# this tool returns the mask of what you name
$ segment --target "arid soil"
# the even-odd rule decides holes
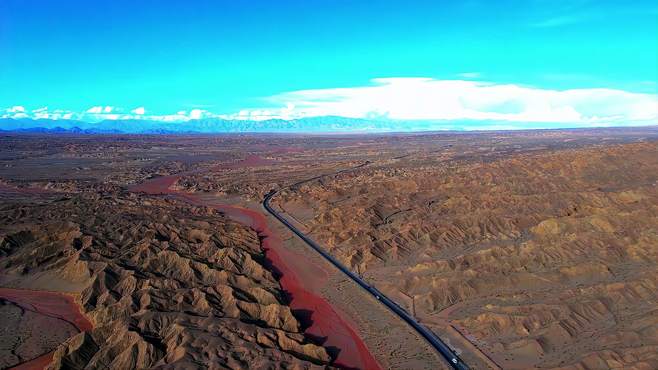
[[[29,281],[43,275],[84,285],[80,299],[83,311],[95,325],[93,329],[75,336],[55,352],[52,368],[73,367],[147,368],[166,364],[178,366],[214,366],[263,368],[274,365],[284,367],[309,368],[328,363],[330,358],[325,349],[308,342],[301,333],[300,324],[291,313],[278,283],[264,266],[264,258],[255,232],[225,218],[210,208],[188,206],[169,200],[139,198],[131,193],[108,197],[84,194],[45,205],[4,205],[0,211],[4,220],[2,250],[7,256],[1,260],[6,281]]]
[[[331,366],[376,369],[380,367],[359,336],[357,329],[313,289],[312,280],[322,279],[322,271],[285,249],[269,229],[261,213],[215,201],[211,202],[168,188],[179,179],[168,172],[195,173],[267,166],[273,161],[249,154],[238,160],[225,153],[215,153],[210,162],[205,156],[191,155],[185,165],[171,166],[173,154],[152,153],[154,141],[145,143],[142,149],[156,159],[134,171],[123,166],[94,170],[107,164],[99,162],[83,168],[76,164],[89,157],[120,163],[113,157],[125,157],[133,151],[132,144],[110,154],[101,152],[112,146],[102,139],[80,150],[59,152],[65,141],[79,138],[59,138],[41,152],[33,152],[43,138],[29,136],[18,139],[13,151],[6,152],[5,176],[0,187],[4,210],[12,213],[2,222],[3,255],[1,285],[31,289],[17,291],[14,301],[26,300],[26,296],[56,290],[77,293],[82,310],[96,325],[82,333],[32,321],[47,339],[49,347],[42,346],[20,358],[6,356],[7,366],[26,365],[25,358],[31,358],[31,369],[53,362],[50,367],[84,367],[141,368],[165,365],[178,367],[206,365],[234,368],[307,368]],[[47,173],[51,163],[89,173],[89,177],[79,178],[75,172]],[[30,342],[30,333],[8,333],[14,342]],[[32,162],[31,171],[24,171],[21,161]],[[267,147],[271,152],[284,154],[290,151]],[[48,353],[59,346],[56,354]]]
[[[657,218],[658,128],[620,129],[523,131],[515,132],[317,136],[253,135],[187,136],[100,136],[3,134],[0,138],[0,318],[3,339],[0,348],[0,367],[103,368],[201,367],[222,368],[355,368],[428,369],[448,368],[441,358],[416,333],[277,222],[264,215],[259,203],[270,189],[281,189],[272,205],[357,272],[404,307],[455,349],[472,368],[657,369]]]
[[[372,166],[305,184],[284,194],[280,206],[301,221],[309,233],[349,265],[440,332],[451,324],[502,368],[621,368],[658,369],[658,294],[658,142],[602,146],[518,154],[490,160],[451,160],[439,151],[434,159],[419,156],[390,164]]]
[[[14,368],[31,369],[43,368],[43,362],[49,363],[52,359],[55,350],[60,343],[80,332],[91,330],[93,326],[81,313],[72,295],[62,293],[38,291],[29,291],[17,289],[0,288],[0,309],[4,318],[3,322],[1,340],[2,346],[0,358],[3,362],[0,366],[5,367],[18,365]]]
[[[295,316],[300,319],[304,335],[322,344],[330,352],[334,365],[347,368],[372,369],[379,369],[380,367],[350,323],[338,314],[324,298],[317,294],[316,284],[326,279],[326,272],[306,259],[303,255],[296,254],[283,247],[277,235],[270,230],[263,214],[246,208],[207,201],[193,194],[171,189],[173,184],[178,180],[179,176],[173,175],[153,179],[130,188],[134,192],[143,192],[149,194],[168,194],[194,204],[206,204],[250,228],[257,233],[269,269],[277,279],[285,293],[287,302]],[[270,164],[267,160],[252,155],[240,162],[215,167],[219,169],[258,167]]]

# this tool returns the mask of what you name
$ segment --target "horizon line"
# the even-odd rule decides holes
[[[10,118],[0,118],[0,123],[10,123],[9,126],[0,125],[0,132],[31,133],[69,133],[92,134],[230,134],[252,133],[265,134],[381,134],[434,132],[472,132],[567,130],[600,129],[625,129],[658,127],[658,122],[652,120],[640,123],[622,125],[610,123],[589,124],[556,122],[539,124],[517,123],[483,120],[373,120],[335,116],[322,116],[287,120],[273,119],[260,121],[238,120],[229,120],[217,118],[207,118],[191,120],[183,122],[165,122],[146,119],[134,120],[106,120],[95,122],[89,122],[78,120],[56,120],[45,118],[40,119],[24,118],[20,119]],[[147,124],[142,126],[131,126],[111,125],[117,123],[131,123],[135,121]],[[202,121],[216,124],[200,127],[194,124]],[[301,125],[281,126],[289,123],[301,123]],[[329,120],[322,123],[322,119]]]

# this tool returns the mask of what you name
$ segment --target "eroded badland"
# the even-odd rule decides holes
[[[333,367],[431,369],[448,366],[422,338],[263,211],[260,201],[272,189],[280,190],[271,204],[301,230],[441,337],[473,368],[658,369],[658,128],[644,128],[462,133],[320,136],[235,135],[219,136],[99,136],[3,134],[0,149],[0,287],[2,332],[0,368],[22,365],[57,368],[149,368],[158,366],[240,368],[318,368]]]

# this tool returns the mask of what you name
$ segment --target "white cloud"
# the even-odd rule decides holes
[[[2,109],[0,109],[0,118],[10,118],[14,119],[29,118],[29,116],[24,106],[13,106],[8,108]]]
[[[85,112],[88,113],[94,114],[98,114],[102,113],[103,109],[103,107],[101,106],[95,106],[90,108]]]
[[[124,115],[119,114],[122,110],[112,106],[94,106],[88,109],[87,109],[85,113],[79,115],[78,119],[94,121],[105,120],[115,120],[120,119],[124,117]]]
[[[79,119],[82,115],[69,111],[60,109],[56,109],[51,111],[46,107],[36,109],[32,110],[28,118],[37,119],[47,119],[51,120],[66,119]]]
[[[426,120],[447,121],[470,120],[483,121],[482,125],[508,125],[528,127],[547,127],[553,124],[584,126],[596,126],[658,124],[658,97],[654,94],[635,93],[614,89],[587,89],[553,90],[510,84],[500,84],[473,80],[468,78],[477,78],[476,72],[462,73],[462,79],[442,80],[427,78],[382,78],[372,80],[369,85],[348,87],[292,91],[264,98],[263,107],[256,107],[229,114],[216,114],[203,109],[181,110],[174,114],[146,115],[146,110],[141,106],[125,113],[119,108],[107,106],[94,106],[82,113],[63,110],[48,111],[46,107],[27,112],[21,105],[5,109],[2,118],[26,118],[75,119],[87,121],[98,121],[108,119],[138,119],[168,122],[178,122],[208,118],[260,121],[270,119],[281,119],[286,120],[322,116],[339,116],[353,118],[407,120]]]
[[[50,115],[48,111],[48,107],[40,107],[42,108],[35,109],[31,111],[31,114],[32,118],[37,119],[49,119]]]
[[[489,120],[519,122],[580,123],[644,121],[658,119],[658,97],[650,94],[633,93],[611,89],[592,89],[552,90],[515,85],[463,80],[439,80],[428,78],[382,78],[373,80],[370,86],[292,91],[266,98],[269,103],[287,107],[276,110],[268,110],[269,116],[296,118],[315,116],[331,116],[335,115],[356,118],[386,118],[402,120]],[[240,112],[235,118],[256,116],[262,116],[262,108]]]
[[[198,109],[192,109],[189,114],[189,118],[192,119],[199,119],[203,117],[205,112],[204,110]]]
[[[133,109],[131,112],[137,115],[144,115],[145,113],[145,108],[143,107],[140,107]]]

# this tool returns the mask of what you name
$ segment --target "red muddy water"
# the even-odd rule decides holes
[[[319,292],[327,280],[327,272],[307,258],[284,247],[279,237],[268,227],[265,216],[260,212],[236,206],[218,203],[202,199],[193,193],[187,193],[169,189],[182,174],[151,179],[141,184],[131,187],[132,191],[143,192],[151,194],[169,194],[193,204],[213,207],[235,220],[254,229],[262,240],[262,248],[283,289],[289,295],[291,308],[306,327],[305,334],[317,340],[335,356],[334,365],[345,368],[360,369],[382,369],[376,361],[352,325],[339,314]],[[266,165],[272,162],[256,156],[249,156],[246,160],[232,164],[216,166],[215,170]]]
[[[29,361],[14,367],[8,368],[11,370],[41,370],[46,369],[53,359],[54,352],[50,352],[48,353]]]
[[[91,323],[81,312],[73,296],[65,293],[5,288],[0,288],[0,298],[7,300],[27,310],[38,313],[42,315],[67,321],[73,325],[81,332],[91,330],[93,327]],[[31,370],[42,369],[46,368],[52,360],[54,352],[50,352],[12,368],[11,369]],[[42,328],[47,332],[49,328]]]

